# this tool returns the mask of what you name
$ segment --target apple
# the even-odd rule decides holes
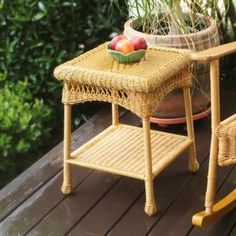
[[[146,50],[148,46],[147,47],[147,43],[145,39],[141,37],[137,37],[130,40],[130,41],[132,45],[133,45],[135,50],[139,50],[142,49]]]
[[[118,51],[123,52],[121,53],[127,54],[133,51],[134,51],[134,47],[132,43],[127,39],[122,39],[118,41],[115,46],[115,50]]]
[[[115,50],[115,45],[116,47],[117,42],[123,39],[127,39],[126,36],[122,35],[118,35],[116,36],[112,39],[110,43],[112,51],[113,50]]]

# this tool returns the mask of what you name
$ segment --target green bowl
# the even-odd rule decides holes
[[[118,51],[113,50],[109,49],[108,50],[108,51],[111,57],[115,60],[121,63],[131,63],[139,61],[142,57],[143,58],[146,52],[146,50],[141,49],[137,51],[134,51],[128,54],[124,54]]]

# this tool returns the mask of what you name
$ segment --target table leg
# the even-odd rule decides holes
[[[71,150],[71,105],[69,104],[65,104],[64,107],[64,160],[63,179],[63,184],[61,190],[64,194],[68,194],[72,192],[72,179],[71,168],[71,164],[66,163],[66,161],[70,158]]]
[[[116,104],[112,103],[112,124],[114,125],[118,125],[119,123],[119,108],[118,104]]]
[[[156,213],[157,210],[155,201],[154,192],[153,180],[152,167],[152,163],[151,146],[150,127],[150,118],[148,117],[149,118],[143,118],[142,120],[143,124],[143,128],[144,148],[144,155],[146,163],[146,170],[145,183],[146,201],[144,211],[145,209],[146,214],[150,216]]]
[[[192,140],[193,142],[193,143],[189,149],[189,170],[193,172],[196,172],[199,168],[199,164],[196,157],[196,148],[195,143],[194,130],[192,112],[191,97],[190,92],[190,88],[183,88],[184,99],[185,107],[186,118],[187,124],[187,128],[188,138]]]

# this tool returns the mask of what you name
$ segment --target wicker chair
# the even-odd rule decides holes
[[[219,74],[219,59],[224,56],[228,55],[232,53],[236,53],[236,41],[228,44],[223,45],[197,53],[191,54],[194,61],[203,62],[207,61],[210,62],[211,82],[211,107],[212,111],[211,120],[212,133],[209,164],[207,186],[205,201],[205,210],[194,215],[192,219],[192,223],[197,226],[202,227],[214,222],[234,208],[236,205],[236,188],[224,198],[218,202],[214,204],[216,192],[217,172],[218,166],[226,166],[232,164],[236,164],[236,115],[234,115],[221,122],[220,121],[220,97]]]

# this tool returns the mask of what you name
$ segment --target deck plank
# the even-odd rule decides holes
[[[152,217],[146,216],[143,210],[145,198],[143,181],[95,171],[77,166],[73,167],[74,193],[65,197],[60,190],[62,179],[62,143],[57,146],[10,184],[0,191],[0,235],[56,235],[132,235],[138,236],[147,235],[172,235],[177,236],[211,235],[222,231],[229,233],[232,229],[231,236],[236,229],[232,228],[236,225],[235,210],[226,216],[220,221],[206,229],[195,229],[191,224],[192,215],[203,208],[206,183],[210,137],[210,118],[195,123],[195,129],[197,144],[197,153],[201,164],[200,169],[195,175],[188,172],[186,154],[184,154],[155,179],[155,189],[158,211],[156,215]],[[73,150],[90,139],[110,125],[111,121],[110,109],[99,113],[73,133]],[[235,176],[235,167],[232,172],[226,168],[220,168],[218,185],[220,190],[217,196],[219,198],[228,191]],[[235,111],[236,93],[227,93],[223,98],[224,118]],[[140,120],[131,113],[124,112],[123,122],[129,124],[140,125]],[[186,130],[181,126],[162,128],[152,125],[153,128],[164,131],[183,134]],[[224,227],[220,230],[220,228],[225,221]]]
[[[49,212],[45,211],[43,212],[48,214],[41,217],[42,221],[31,230],[27,235],[53,235],[57,236],[64,235],[82,218],[83,218],[112,187],[117,184],[121,177],[116,175],[112,175],[108,173],[103,173],[95,171],[75,189],[71,195],[65,198],[55,207],[51,208]],[[80,171],[79,167],[76,171]],[[58,195],[62,195],[59,191]]]
[[[144,193],[142,196],[129,210],[125,216],[109,231],[110,235],[124,235],[128,233],[130,235],[144,235],[163,217],[165,217],[165,213],[188,183],[192,178],[195,178],[195,174],[190,173],[187,168],[187,155],[185,154],[180,157],[165,170],[160,176],[156,178],[155,183],[156,196],[158,212],[155,216],[151,217],[146,216],[143,211],[143,206],[145,199]],[[208,118],[204,121],[199,122],[195,124],[196,132],[196,141],[198,145],[197,151],[197,155],[200,163],[208,156],[209,150],[209,126],[210,124]],[[171,130],[171,126],[168,129],[169,133]],[[173,127],[172,130],[174,132]],[[136,222],[135,224],[132,222]]]
[[[229,236],[235,236],[236,234],[236,223],[235,221],[234,226],[232,230],[229,234]],[[234,212],[232,214],[235,220],[236,217],[235,211],[235,209]]]
[[[122,177],[115,175],[107,174],[100,172],[94,171],[89,178],[84,181],[81,186],[77,187],[72,195],[66,198],[57,206],[53,209],[45,213],[44,219],[37,221],[39,222],[29,233],[29,235],[42,235],[49,233],[53,235],[65,235],[76,223],[82,219],[93,206],[97,204],[97,203],[103,195],[105,195],[112,185],[116,185],[116,182]],[[136,125],[140,125],[140,120],[130,112],[121,119],[123,123]],[[102,182],[107,182],[107,187],[101,188],[97,195],[95,190],[96,190]],[[74,170],[78,172],[86,168],[79,167],[75,166]],[[73,211],[68,211],[68,209],[73,209]],[[94,197],[90,199],[90,196],[94,196]],[[106,177],[104,180],[104,175]],[[94,180],[94,183],[91,181]]]
[[[64,199],[64,195],[60,191],[61,184],[62,180],[62,176],[60,172],[58,174],[32,195],[14,211],[0,223],[0,232],[4,235],[24,235],[30,229],[52,209]],[[89,175],[92,170],[85,169],[81,169],[81,170],[73,173],[76,179],[75,184],[78,185],[83,182],[85,178]]]
[[[74,236],[81,235],[85,236],[94,235],[104,235],[107,233],[108,229],[112,227],[117,220],[123,216],[132,203],[136,201],[139,196],[140,192],[142,193],[144,189],[143,182],[135,179],[130,179],[123,177],[122,178],[117,185],[112,188],[111,191],[107,193],[101,201],[89,212],[87,216],[84,217],[68,235],[69,236]],[[143,207],[139,210],[143,212]]]
[[[122,205],[127,207],[123,211],[123,215],[116,211],[110,212],[104,210],[102,215],[98,215],[99,210],[103,209],[101,208],[108,209],[110,203],[106,200],[111,198],[110,202],[115,200],[112,194],[102,201],[98,205],[95,209],[93,209],[85,219],[76,226],[71,235],[80,235],[79,232],[83,235],[84,229],[90,229],[90,232],[97,232],[98,229],[93,225],[91,220],[97,216],[99,222],[99,235],[104,235],[104,231],[109,235],[144,235],[157,220],[159,218],[165,213],[167,206],[173,202],[178,194],[179,190],[179,186],[183,187],[183,185],[188,178],[189,174],[186,170],[186,166],[180,172],[174,168],[178,166],[178,160],[174,166],[174,164],[165,171],[166,174],[161,175],[155,182],[155,188],[158,211],[156,215],[149,218],[144,212],[145,195],[144,194],[144,183],[140,181],[140,185],[139,188],[133,190],[133,202],[127,202],[126,197],[119,200]],[[126,179],[127,184],[125,185],[130,185],[131,180]],[[110,217],[109,219],[109,214],[112,214],[112,223]],[[180,158],[185,158],[185,155]],[[166,188],[170,186],[170,189]],[[116,201],[113,202],[116,204]],[[170,172],[172,169],[172,173]],[[173,181],[171,180],[176,179]]]
[[[231,228],[233,228],[234,224],[236,224],[236,209],[235,209],[223,217],[218,221],[210,225],[202,230],[201,228],[195,227],[190,232],[189,236],[200,236],[198,235],[205,236],[228,235],[229,235]],[[233,167],[231,172],[229,174],[225,181],[217,193],[217,198],[219,199],[223,198],[226,194],[230,192],[235,188],[235,184],[234,184],[236,176],[236,167]],[[229,167],[225,168],[229,170]],[[236,234],[232,234],[232,235],[236,235]]]
[[[191,221],[192,215],[202,209],[204,205],[204,200],[206,184],[206,179],[208,167],[208,161],[203,164],[203,170],[201,167],[196,176],[187,186],[179,197],[174,203],[168,210],[165,214],[165,217],[161,219],[151,231],[150,235],[186,235],[192,228]],[[222,112],[222,117],[223,119],[236,112],[236,108],[233,104],[236,99],[236,93],[226,93],[222,95],[222,105],[225,109]],[[218,171],[218,182],[217,180],[218,189],[222,184],[229,173],[230,169],[223,168],[219,168]],[[196,195],[196,198],[192,197]],[[172,226],[170,230],[170,225]],[[185,211],[182,209],[186,209]]]
[[[29,197],[56,175],[62,170],[62,161],[63,141],[54,148],[39,160],[10,183],[7,186],[0,190],[0,221],[3,219],[21,204]],[[76,145],[81,145],[90,139],[110,125],[111,121],[110,109],[106,109],[101,111],[95,115],[87,122],[77,130],[73,132],[72,141],[72,149],[74,150]]]
[[[6,232],[11,235],[11,232],[19,231],[19,234],[26,232],[37,222],[37,220],[44,216],[51,208],[44,208],[44,194],[46,193],[50,195],[49,190],[53,190],[51,194],[53,195],[52,199],[57,199],[49,206],[53,207],[57,202],[60,202],[63,197],[60,191],[60,187],[62,180],[61,176],[62,164],[62,156],[63,144],[62,142],[32,166],[19,176],[7,186],[1,190],[1,198],[0,202],[1,210],[0,214],[1,214],[0,232]],[[72,134],[72,151],[79,145],[81,145],[99,133],[111,124],[111,113],[109,107],[97,114]],[[77,176],[76,181],[80,181],[80,179],[87,175],[93,170],[85,169],[77,173],[81,176]],[[32,205],[34,203],[36,207],[29,211],[28,204]],[[21,226],[22,219],[26,220],[27,224]],[[121,116],[122,116],[127,112],[122,109]],[[41,208],[39,212],[37,211],[37,207]],[[55,197],[55,195],[59,194],[59,198]],[[32,219],[32,214],[35,215],[34,219]],[[39,207],[41,203],[43,208]],[[31,215],[27,213],[31,211]],[[42,196],[42,200],[39,196]]]
[[[191,221],[192,215],[196,213],[200,209],[202,209],[204,203],[204,199],[206,182],[206,175],[208,167],[208,162],[205,160],[199,171],[196,174],[195,178],[192,178],[191,180],[175,201],[169,208],[165,213],[164,217],[162,217],[151,231],[149,235],[151,236],[162,235],[187,235],[190,230],[191,230],[192,226]],[[228,172],[226,169],[221,169],[219,172],[219,177],[220,181],[217,182],[219,186],[227,176]]]
[[[121,180],[95,207],[88,214],[84,220],[78,213],[78,217],[73,215],[72,219],[70,223],[66,221],[67,215],[65,219],[61,219],[61,217],[56,217],[59,215],[63,215],[63,210],[61,210],[61,205],[56,208],[37,225],[30,233],[34,235],[36,232],[40,234],[45,231],[45,226],[51,230],[56,226],[47,222],[53,222],[53,219],[57,219],[59,230],[62,235],[67,232],[67,228],[63,227],[59,227],[64,224],[62,222],[67,222],[67,227],[74,224],[74,220],[77,217],[77,225],[71,234],[76,235],[86,235],[90,232],[95,232],[99,235],[103,235],[107,230],[111,228],[130,207],[143,192],[143,182],[139,181],[133,185],[133,180],[129,178],[124,178],[124,180]],[[111,218],[110,215],[110,211],[105,211],[105,209],[111,209],[110,205],[112,201],[114,195],[125,194],[125,192],[121,193],[116,189],[123,189],[124,192],[126,188],[121,188],[120,185],[129,185],[133,186],[135,190],[131,196],[129,192],[127,197],[131,197],[133,200],[129,202],[126,201],[126,198],[120,198],[120,202],[114,201],[115,205],[123,205],[123,208],[118,211],[113,211]],[[184,180],[189,174],[187,168],[187,164],[186,157],[184,156],[179,159],[183,159],[182,162],[185,163],[180,165],[182,167],[182,171],[180,174]],[[143,209],[144,200],[139,209],[144,216]],[[95,219],[99,220],[99,224],[94,224]],[[174,169],[170,173],[171,177],[176,177],[172,174]],[[104,209],[102,213],[103,214],[99,213],[101,209]],[[167,199],[165,195],[163,195],[163,199]],[[204,133],[201,138],[206,136]],[[174,132],[175,127],[171,129]],[[185,132],[183,128],[181,132]],[[132,123],[134,118],[132,117]],[[80,201],[78,199],[78,204]],[[99,225],[99,228],[96,227]],[[146,217],[150,219],[150,217]],[[202,123],[205,124],[205,122]],[[198,133],[201,134],[201,132]],[[139,186],[139,188],[136,187]]]

